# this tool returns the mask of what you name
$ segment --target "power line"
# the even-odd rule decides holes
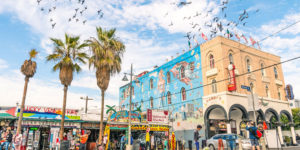
[[[258,41],[257,41],[258,43],[262,42],[271,37],[281,32],[282,31],[287,29],[300,22],[300,20],[298,21],[297,21],[273,33],[265,37]],[[197,72],[205,68],[210,67],[210,65],[205,65],[207,66],[202,66],[198,69],[196,69],[192,72]],[[161,69],[167,68],[176,64],[178,64],[178,62],[175,62],[166,66],[163,66]],[[213,62],[216,64],[216,63],[225,59],[229,57],[228,56],[224,56],[226,57],[223,57]],[[195,57],[193,56],[197,54],[195,52],[195,54],[185,58],[181,60],[181,62],[188,59],[192,57]],[[249,43],[249,45],[244,45],[247,47],[244,49],[243,50],[249,49],[247,48],[252,48]],[[159,84],[152,89],[157,89],[155,88],[165,85],[163,84]],[[168,85],[171,85],[177,82],[170,82],[172,83],[168,83]],[[232,53],[232,56],[236,54],[239,54],[237,53]],[[201,53],[201,48],[200,51],[200,56],[202,52]],[[194,80],[196,79],[192,79],[190,80]],[[194,48],[195,49],[197,46]],[[148,91],[150,91],[149,89]]]
[[[296,57],[295,57],[281,62],[273,64],[274,65],[271,65],[264,67],[248,72],[238,75],[235,77],[240,77],[246,75],[259,71],[263,69],[266,69],[271,67],[276,66],[280,64],[281,64],[295,60],[300,58],[300,56]],[[214,84],[215,84],[225,81],[229,80],[231,78],[226,78],[221,80],[214,82],[216,83],[209,83],[204,85],[189,89],[186,90],[186,92],[201,88],[207,86]],[[181,90],[180,92],[175,92],[170,94],[170,95],[181,94]],[[152,98],[154,99],[152,100],[161,98],[164,96],[159,96],[161,97]],[[186,100],[182,102],[178,102],[180,103],[187,102],[191,100]],[[143,101],[143,102],[147,102],[151,100],[145,100],[147,101]],[[142,103],[140,102],[135,102],[138,103]],[[174,105],[172,104],[167,104],[170,105]]]

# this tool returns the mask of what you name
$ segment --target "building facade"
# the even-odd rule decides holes
[[[174,118],[172,125],[178,138],[183,138],[186,140],[192,140],[193,136],[191,135],[197,124],[203,124],[205,128],[203,130],[203,135],[208,138],[217,133],[229,133],[244,134],[245,121],[254,120],[260,123],[264,121],[268,124],[269,128],[275,128],[274,124],[274,120],[280,122],[280,115],[286,115],[290,122],[292,122],[291,110],[288,102],[286,98],[284,78],[280,61],[280,57],[254,48],[226,38],[219,36],[204,43],[151,71],[139,75],[134,81],[132,95],[132,108],[142,106],[143,112],[147,109],[163,109],[171,111],[171,118]],[[120,106],[124,109],[129,109],[129,84],[120,88]],[[256,111],[254,119],[253,104]],[[253,93],[253,98],[251,95],[251,89]],[[281,130],[280,125],[277,129]],[[254,99],[254,105],[252,100]]]

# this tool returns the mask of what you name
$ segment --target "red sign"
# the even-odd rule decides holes
[[[153,110],[149,109],[147,111],[147,121],[151,122],[152,120],[152,111]]]
[[[169,118],[169,116],[167,115],[169,115],[168,111],[164,110],[153,109],[155,110],[148,109],[147,112],[147,121],[150,122],[163,123],[167,123]]]
[[[235,68],[234,64],[230,64],[228,67],[229,75],[229,80],[228,91],[235,91],[236,89],[236,85],[235,72]]]

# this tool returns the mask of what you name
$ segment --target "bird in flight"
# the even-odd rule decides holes
[[[52,23],[52,28],[53,30],[56,24],[55,22],[53,25]]]

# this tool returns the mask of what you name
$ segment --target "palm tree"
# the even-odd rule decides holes
[[[63,139],[64,127],[65,113],[67,96],[68,86],[70,86],[73,79],[73,73],[75,72],[79,73],[81,70],[81,68],[79,64],[84,64],[86,63],[85,59],[89,59],[86,53],[82,52],[83,48],[89,45],[85,44],[87,43],[80,44],[79,39],[81,38],[78,36],[70,36],[67,34],[65,34],[65,39],[64,43],[63,41],[59,39],[51,38],[51,42],[52,41],[54,45],[54,49],[53,54],[51,54],[46,57],[47,61],[52,61],[56,63],[53,67],[53,71],[55,71],[59,70],[59,78],[61,82],[61,83],[64,87],[64,91],[63,104],[61,121],[61,125],[59,137],[61,139]]]
[[[89,60],[89,67],[93,66],[96,70],[97,85],[101,90],[101,113],[100,124],[99,139],[99,143],[102,143],[103,129],[103,125],[104,103],[104,94],[108,87],[110,79],[110,76],[120,72],[121,70],[121,62],[122,64],[121,58],[124,52],[125,52],[125,48],[124,44],[115,37],[115,33],[116,29],[105,30],[100,27],[96,27],[97,35],[97,39],[92,37],[92,38],[87,41],[91,49],[92,53],[92,55]]]
[[[19,134],[21,130],[21,125],[23,117],[23,114],[25,102],[27,90],[28,82],[29,82],[29,78],[33,77],[36,71],[37,66],[35,61],[32,61],[33,57],[34,59],[38,53],[35,49],[32,49],[29,53],[29,59],[24,61],[24,62],[21,67],[21,71],[25,76],[25,83],[23,93],[22,102],[21,106],[20,111],[18,122],[17,130],[17,134]]]

